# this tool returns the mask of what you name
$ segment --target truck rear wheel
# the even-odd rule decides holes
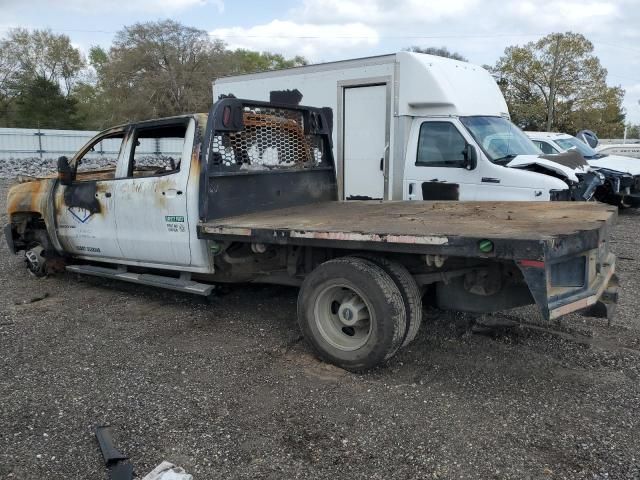
[[[406,313],[401,293],[393,279],[381,267],[366,259],[353,257],[344,257],[325,262],[308,275],[301,287],[298,298],[298,319],[303,335],[322,359],[349,370],[362,370],[372,368],[390,358],[402,344],[406,331]]]
[[[394,281],[402,296],[406,311],[406,330],[401,347],[404,347],[411,343],[416,337],[422,322],[422,294],[415,280],[408,270],[401,264],[383,257],[372,254],[363,254],[361,258],[366,258],[382,268]]]

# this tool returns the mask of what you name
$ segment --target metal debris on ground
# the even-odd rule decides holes
[[[133,473],[133,465],[128,460],[129,457],[123,454],[115,447],[110,426],[96,426],[96,435],[104,460],[106,466],[109,472],[109,478],[112,480],[131,480],[134,478]]]
[[[173,464],[167,461],[163,461],[141,480],[192,480],[193,476],[187,473],[184,469]]]

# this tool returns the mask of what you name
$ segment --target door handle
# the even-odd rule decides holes
[[[176,196],[177,195],[182,195],[183,193],[183,191],[174,189],[169,189],[165,191],[162,191],[162,195],[168,197],[168,198],[172,198]]]
[[[380,160],[380,165],[379,167],[380,171],[384,171],[384,157],[381,157]]]

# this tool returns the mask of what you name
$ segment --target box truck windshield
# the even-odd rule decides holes
[[[490,160],[496,164],[507,163],[515,157],[519,155],[539,155],[540,151],[535,145],[520,129],[507,119],[501,117],[491,116],[470,116],[460,118],[461,122],[467,129]]]

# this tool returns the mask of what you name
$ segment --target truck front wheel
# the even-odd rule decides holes
[[[406,312],[401,293],[393,280],[381,267],[366,259],[353,257],[341,257],[324,263],[311,272],[304,281],[298,297],[298,319],[303,335],[322,359],[349,370],[365,370],[376,366],[393,356],[403,342],[406,330]]]
[[[25,260],[27,267],[28,271],[33,275],[37,277],[43,277],[47,274],[46,263],[46,259],[43,254],[44,250],[42,246],[38,245],[33,248],[29,250],[25,251]]]

